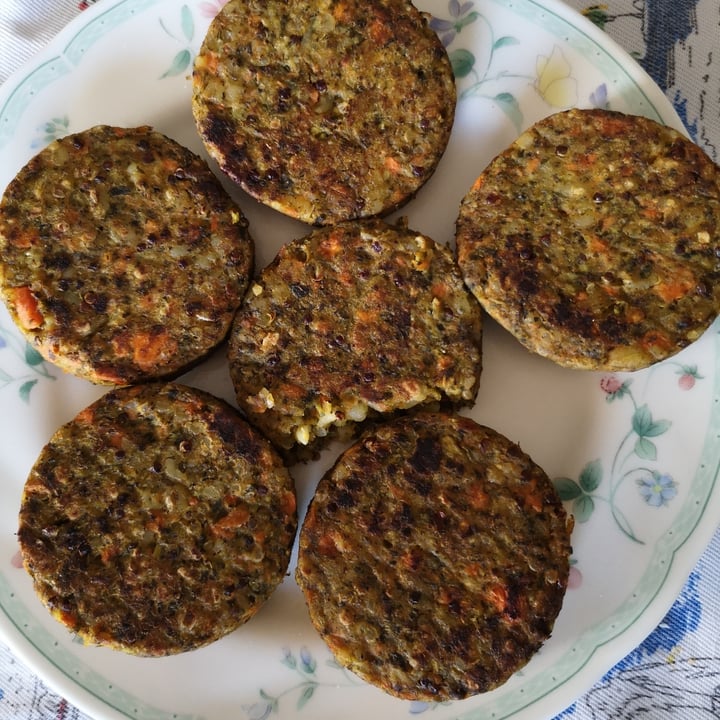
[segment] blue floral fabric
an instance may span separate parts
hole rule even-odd
[[[655,631],[605,675],[589,692],[554,719],[559,720],[715,720],[720,717],[720,648],[716,629],[720,626],[720,606],[717,595],[718,580],[720,571],[720,533],[715,538],[689,578],[681,594]]]
[[[601,4],[594,4],[581,0],[566,0],[567,4],[576,9],[604,30],[636,59],[657,84],[665,91],[693,138],[716,162],[720,162],[720,74],[718,70],[720,42],[720,3],[716,0],[616,0]]]
[[[653,633],[555,720],[717,720],[720,716],[720,607],[717,590],[720,585],[720,537],[718,533],[690,576],[679,598]],[[579,0],[565,0],[629,51],[666,93],[694,139],[716,162],[720,162],[720,0],[610,0],[599,5]],[[0,83],[53,36],[61,27],[95,0],[0,0]],[[91,720],[52,692],[0,644],[0,720]],[[660,503],[675,491],[670,480],[658,477],[644,489],[648,503]]]

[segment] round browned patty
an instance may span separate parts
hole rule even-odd
[[[294,484],[277,453],[233,408],[207,393],[179,384],[151,384],[114,389],[59,429],[41,453],[27,479],[21,505],[18,535],[24,560],[37,593],[52,615],[86,641],[140,655],[161,656],[186,651],[210,643],[235,629],[252,617],[285,576],[297,526]]]
[[[348,431],[356,423],[428,403],[449,402],[456,406],[472,404],[476,396],[481,368],[481,308],[464,284],[449,248],[409,229],[370,219],[320,229],[287,244],[251,287],[235,319],[229,338],[230,371],[240,408],[281,449],[322,444],[324,438],[341,427]]]
[[[0,205],[0,294],[15,322],[40,354],[66,371],[100,384],[123,384],[175,376],[203,358],[224,339],[252,274],[254,247],[245,219],[202,159],[172,140],[146,127],[127,129],[98,126],[53,142],[33,158],[8,185]]]
[[[497,687],[529,660],[551,633],[568,585],[571,523],[547,475],[513,443],[496,432],[460,415],[417,413],[367,431],[321,479],[301,529],[296,577],[305,597],[312,622],[340,664],[389,693],[406,699],[435,700],[461,699]]]
[[[211,24],[194,65],[193,109],[199,133],[224,172],[254,198],[288,215],[316,225],[385,214],[408,201],[430,177],[446,148],[454,118],[456,95],[453,72],[445,49],[423,15],[407,0],[230,0]]]
[[[488,312],[529,349],[564,366],[587,369],[637,370],[674,354],[702,335],[720,311],[720,173],[717,166],[692,142],[677,131],[645,118],[601,110],[572,110],[546,117],[524,133],[486,168],[462,202],[457,223],[457,257],[467,283]]]

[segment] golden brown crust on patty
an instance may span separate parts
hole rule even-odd
[[[454,117],[456,96],[454,79],[447,53],[421,13],[407,0],[322,0],[310,3],[299,0],[230,0],[211,24],[194,66],[193,108],[198,130],[208,149],[224,171],[254,197],[284,213],[315,225],[385,214],[409,200],[430,177],[446,147]]]
[[[157,656],[183,652],[214,641],[248,620],[284,578],[296,530],[295,490],[291,479],[276,451],[232,407],[206,393],[178,384],[152,384],[114,389],[59,429],[42,451],[27,479],[21,505],[18,534],[24,560],[39,596],[55,617],[85,640],[140,655]]]
[[[674,130],[647,119],[603,110],[572,110],[544,118],[488,165],[462,202],[457,223],[457,259],[466,281],[487,311],[531,350],[568,367],[613,370],[636,370],[672,355],[699,337],[720,311],[720,171],[696,145]]]
[[[251,287],[235,318],[229,340],[230,371],[241,410],[281,449],[317,445],[333,429],[419,405],[445,401],[457,406],[472,404],[477,392],[481,367],[481,309],[463,283],[450,250],[421,234],[377,220],[364,220],[319,229],[286,245]]]
[[[254,249],[246,221],[203,160],[175,142],[147,127],[126,129],[98,126],[53,142],[30,161],[7,187],[0,206],[0,295],[18,326],[42,355],[65,370],[100,384],[122,384],[173,376],[199,361],[224,339],[252,274]]]
[[[366,431],[321,480],[301,528],[296,578],[305,596],[312,622],[341,664],[393,695],[408,699],[431,700],[459,699],[494,688],[525,664],[550,634],[568,583],[571,523],[547,475],[513,443],[492,430],[457,415],[418,413]]]

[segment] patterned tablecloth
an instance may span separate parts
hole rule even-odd
[[[679,598],[655,631],[597,684],[556,719],[708,720],[720,717],[720,536],[719,531],[691,574]],[[569,4],[585,14],[631,53],[667,94],[695,140],[716,162],[720,162],[720,0],[613,0],[593,6],[582,0],[568,0]],[[62,26],[94,0],[0,0],[0,84],[25,60],[42,47]],[[49,690],[0,643],[0,720],[83,720],[87,717]]]

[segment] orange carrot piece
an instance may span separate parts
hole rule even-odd
[[[212,530],[213,534],[220,538],[227,539],[234,537],[236,530],[246,524],[250,517],[250,513],[246,507],[236,507],[225,516],[212,525]]]
[[[503,585],[496,583],[491,586],[488,591],[488,600],[500,613],[504,612],[507,604],[508,594],[507,590]]]
[[[398,161],[394,158],[390,156],[387,156],[384,161],[384,165],[386,169],[395,174],[400,174],[402,167]]]
[[[691,292],[695,285],[694,275],[689,271],[678,268],[676,273],[672,276],[660,282],[654,286],[653,290],[664,302],[669,303],[685,296]]]
[[[286,515],[293,515],[296,510],[296,499],[294,493],[287,491],[282,496],[280,505],[282,512]]]
[[[137,366],[143,369],[155,367],[163,355],[172,351],[175,344],[168,332],[164,332],[157,333],[141,332],[133,336],[132,340],[133,360]]]
[[[28,286],[15,288],[8,293],[11,299],[15,304],[15,310],[17,314],[20,325],[27,330],[35,329],[41,326],[44,322],[44,318],[38,307],[37,299]]]

